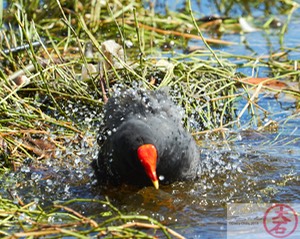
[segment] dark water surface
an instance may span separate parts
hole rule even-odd
[[[283,95],[276,97],[267,93],[262,93],[259,97],[258,104],[269,113],[262,113],[253,121],[249,122],[250,117],[246,111],[241,120],[241,127],[225,133],[229,141],[222,140],[215,135],[208,135],[200,139],[199,146],[201,148],[202,170],[200,179],[195,182],[180,182],[167,186],[161,186],[160,190],[156,190],[152,187],[139,189],[129,187],[113,188],[105,190],[97,188],[91,177],[93,173],[89,165],[92,159],[96,157],[97,146],[91,147],[86,143],[92,136],[87,134],[74,149],[74,145],[61,154],[61,162],[43,161],[39,166],[24,165],[20,172],[6,175],[0,193],[7,196],[7,189],[22,196],[25,202],[35,200],[45,206],[56,200],[66,200],[74,197],[103,199],[108,196],[112,203],[122,211],[149,215],[169,226],[188,238],[226,238],[226,208],[228,203],[256,203],[263,202],[300,203],[300,116],[299,111],[296,107],[297,99]],[[230,34],[224,35],[224,39],[242,43],[237,46],[226,47],[219,49],[224,51],[242,55],[261,55],[268,54],[275,49],[293,47],[300,47],[300,36],[299,32],[300,12],[299,8],[294,12],[285,35],[283,44],[280,43],[280,37],[276,28],[270,33],[259,31],[242,35],[238,34]],[[98,205],[90,205],[83,203],[77,207],[86,215],[97,215],[104,210]],[[201,15],[209,15],[217,12],[209,1],[201,1],[201,7],[193,0],[194,9],[202,9]],[[258,130],[259,125],[263,125],[272,120],[279,122],[276,127],[267,127],[263,130]],[[171,1],[167,1],[171,9],[176,10],[182,6],[182,0],[175,4]],[[300,51],[288,53],[288,58],[300,60]],[[259,76],[266,76],[270,73],[268,69],[256,69]],[[252,15],[263,16],[263,10],[253,10]],[[251,75],[252,68],[239,69],[247,75]],[[244,12],[236,8],[233,15],[240,16]],[[243,109],[245,102],[242,98],[238,106],[239,110]],[[288,238],[300,238],[300,230]],[[277,15],[284,22],[288,17],[283,14]],[[76,158],[75,163],[68,160],[69,157]],[[243,37],[250,48],[241,42]],[[191,40],[191,46],[199,43]]]
[[[66,161],[62,163],[51,161],[41,163],[41,167],[35,167],[24,166],[20,172],[6,175],[5,182],[2,188],[1,194],[6,195],[5,188],[15,192],[26,202],[36,201],[43,206],[51,205],[55,201],[64,201],[75,197],[82,198],[94,198],[104,200],[107,195],[112,204],[124,212],[151,216],[174,229],[188,238],[226,238],[226,216],[228,203],[259,203],[263,202],[294,203],[300,203],[299,171],[300,173],[300,149],[299,145],[300,133],[298,126],[300,119],[299,115],[289,121],[275,132],[259,132],[251,129],[227,134],[232,139],[229,143],[222,141],[213,136],[209,136],[200,142],[202,161],[202,176],[195,182],[180,182],[167,186],[161,186],[159,190],[149,187],[140,189],[127,186],[116,188],[101,189],[94,185],[91,179],[92,171],[89,165],[91,158],[95,156],[90,148],[81,147],[83,154],[72,152],[72,157],[77,157],[76,164]],[[101,215],[105,209],[97,204],[81,203],[74,208],[85,215]],[[290,238],[299,238],[299,233]],[[273,99],[273,104],[277,103]]]

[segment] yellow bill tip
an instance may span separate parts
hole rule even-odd
[[[152,181],[155,188],[158,189],[159,189],[159,181],[158,180],[154,180]]]

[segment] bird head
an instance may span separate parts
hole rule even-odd
[[[158,189],[159,187],[159,183],[156,171],[157,157],[157,151],[156,147],[152,144],[144,144],[140,146],[139,146],[137,150],[137,154],[138,158],[143,166],[147,175],[151,180],[155,188]]]

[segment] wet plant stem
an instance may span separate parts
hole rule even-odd
[[[136,13],[136,9],[134,7],[133,11],[134,15],[135,26],[138,42],[139,50],[140,52],[139,57],[140,63],[140,67],[143,68],[143,63],[144,53],[142,45],[142,40],[140,32],[140,30],[138,22]]]
[[[204,37],[203,36],[202,32],[198,26],[194,17],[193,11],[191,5],[191,0],[186,1],[188,2],[188,7],[191,18],[195,28],[196,28],[197,31],[203,42],[207,48],[212,54],[220,66],[223,67],[223,65],[221,61],[220,61],[218,57],[206,41]]]

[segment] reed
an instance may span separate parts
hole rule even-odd
[[[251,117],[250,121],[257,121],[258,112],[267,112],[256,103],[257,96],[263,90],[275,93],[284,93],[296,97],[300,97],[299,89],[286,87],[275,88],[267,82],[285,78],[292,82],[299,82],[299,72],[297,62],[284,57],[291,51],[299,52],[299,47],[282,49],[269,55],[259,57],[255,56],[236,55],[213,49],[213,45],[234,45],[238,43],[202,36],[208,30],[207,25],[197,19],[189,1],[185,8],[185,13],[166,11],[171,17],[156,13],[150,3],[149,9],[144,8],[141,1],[121,0],[109,1],[109,5],[101,1],[28,1],[14,0],[9,3],[8,9],[2,9],[3,4],[0,0],[0,23],[2,27],[0,56],[0,175],[20,168],[28,158],[36,162],[51,157],[58,151],[64,151],[70,143],[76,145],[84,139],[91,145],[96,144],[97,127],[101,121],[102,110],[106,97],[112,95],[116,86],[123,88],[142,87],[153,90],[167,86],[173,100],[183,108],[185,125],[197,138],[210,132],[220,133],[226,138],[225,131],[237,127],[242,127],[240,120],[247,112]],[[0,196],[0,233],[7,238],[36,237],[54,237],[71,236],[77,238],[88,238],[90,234],[102,237],[126,237],[155,238],[157,232],[168,238],[182,236],[150,217],[125,215],[121,213],[108,202],[90,200],[90,202],[108,205],[113,216],[100,222],[84,216],[68,206],[69,202],[53,205],[46,209],[33,202],[23,204]],[[264,67],[271,69],[272,76],[259,84],[244,80],[247,76],[237,73],[237,69],[245,67],[253,68]],[[123,50],[122,54],[111,57],[104,49],[102,43],[111,39],[115,40]],[[237,24],[236,19],[230,19],[209,27],[217,29],[235,29]],[[197,49],[187,49],[187,42],[191,40],[201,40],[205,43]],[[63,223],[58,224],[46,222],[54,214],[62,218]],[[286,0],[285,9],[289,11],[289,20],[295,5]],[[87,43],[91,43],[93,50],[93,57],[86,56]],[[243,108],[238,110],[235,104],[242,99],[247,100]],[[214,1],[221,7],[228,7],[226,1]],[[87,77],[82,77],[83,66],[87,71]],[[46,12],[43,7],[42,3],[47,5]],[[146,229],[151,229],[151,233],[146,233]],[[76,203],[82,199],[73,199]]]

